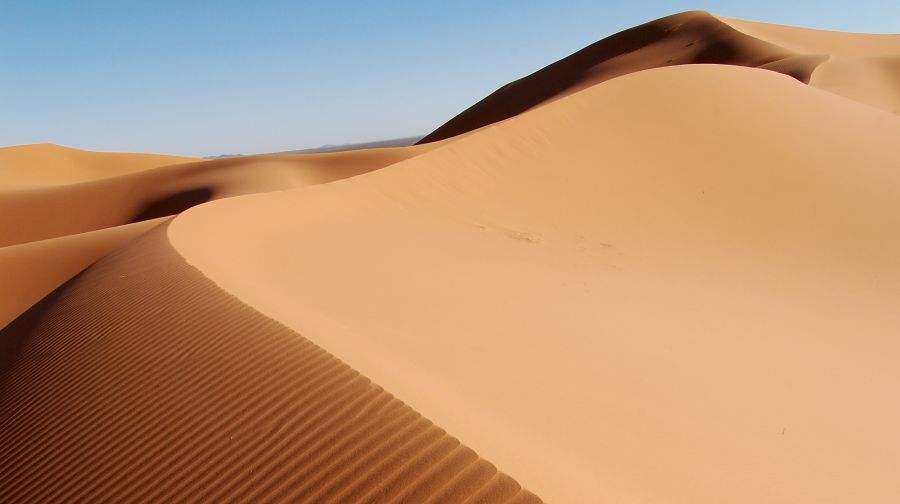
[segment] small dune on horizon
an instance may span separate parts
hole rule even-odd
[[[893,231],[900,222],[900,36],[827,32],[685,12],[618,33],[498,90],[411,146],[211,159],[82,151],[48,144],[0,148],[0,435],[0,502],[554,502],[739,503],[858,502],[893,504],[900,493],[900,411],[894,398],[899,387],[900,239]]]

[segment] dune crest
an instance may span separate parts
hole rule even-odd
[[[701,11],[691,11],[665,17],[612,35],[525,77],[509,83],[453,118],[419,141],[424,143],[447,138],[503,120],[613,78],[637,71],[675,65],[712,63],[767,68],[846,97],[896,113],[900,91],[895,62],[900,52],[900,35],[867,35],[821,31],[740,21],[717,16]],[[816,68],[833,57],[872,58],[889,58],[888,62],[873,61],[874,69],[888,73],[887,77],[879,74],[879,94],[873,97],[857,87],[872,88],[867,82],[876,70],[858,75],[853,71],[844,71],[839,64],[828,73],[838,73],[841,83],[834,85],[834,78],[814,79]]]
[[[0,276],[4,279],[0,285],[0,329],[6,325],[65,282],[94,262],[158,225],[166,219],[156,219],[79,234],[66,236],[0,248]]]

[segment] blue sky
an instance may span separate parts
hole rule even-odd
[[[425,134],[498,87],[615,32],[662,16],[686,10],[701,9],[731,17],[838,30],[888,33],[900,31],[900,0],[820,1],[641,1],[619,2],[571,0],[332,1],[64,0],[0,0],[0,116],[0,145],[49,142],[87,149],[205,155],[266,152]]]

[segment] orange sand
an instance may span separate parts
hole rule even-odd
[[[688,11],[618,33],[491,94],[413,146],[330,153],[256,156],[208,161],[140,154],[95,153],[48,145],[0,148],[0,468],[0,502],[142,501],[377,502],[870,503],[893,504],[900,493],[900,406],[896,406],[900,287],[900,157],[900,35],[851,34],[778,26]]]

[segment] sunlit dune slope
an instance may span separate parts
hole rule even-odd
[[[0,333],[0,502],[490,502],[524,504],[540,501],[443,430],[339,360],[300,335],[250,309],[190,267],[170,246],[164,231],[157,229],[102,259],[23,315]]]
[[[143,154],[85,151],[52,144],[33,144],[0,148],[0,188],[46,186],[52,186],[76,183],[112,177],[171,164],[198,161],[197,158],[151,154]]]
[[[359,177],[297,190],[227,199],[196,207],[176,217],[167,230],[174,247],[216,284],[335,355],[450,432],[548,502],[743,503],[849,502],[894,503],[900,490],[895,468],[900,464],[898,334],[900,330],[900,235],[900,160],[896,155],[899,117],[813,87],[778,73],[735,66],[687,65],[634,73],[596,85],[417,157]]]
[[[740,21],[716,16],[700,11],[691,11],[662,18],[612,35],[538,71],[504,86],[450,120],[419,142],[425,143],[450,137],[500,121],[604,81],[633,72],[652,68],[697,63],[711,63],[759,67],[790,75],[801,81],[895,113],[900,113],[900,81],[897,59],[900,55],[900,35],[866,35],[794,28]]]

